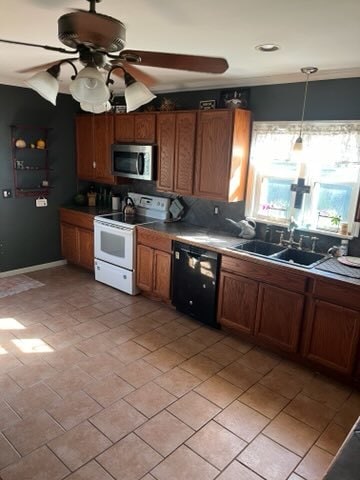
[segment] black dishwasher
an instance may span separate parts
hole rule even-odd
[[[216,321],[216,309],[217,287],[219,264],[219,255],[211,251],[174,241],[172,291],[172,303],[179,311],[214,327],[219,328],[219,324]]]

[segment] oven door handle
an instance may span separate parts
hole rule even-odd
[[[144,173],[144,153],[140,152],[139,152],[137,156],[136,165],[137,175],[143,175]]]

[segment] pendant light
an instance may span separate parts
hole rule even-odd
[[[303,67],[300,71],[306,75],[306,79],[303,102],[301,119],[300,130],[299,135],[294,144],[293,149],[295,151],[301,151],[303,147],[302,131],[303,127],[304,118],[307,96],[309,77],[310,75],[317,72],[319,68],[315,67]]]

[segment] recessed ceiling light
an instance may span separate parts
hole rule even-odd
[[[279,50],[280,47],[277,45],[269,43],[265,44],[262,44],[255,47],[258,50],[262,52],[273,52]]]

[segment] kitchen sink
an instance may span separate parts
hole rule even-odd
[[[318,253],[291,248],[281,245],[258,240],[251,240],[233,247],[236,251],[243,251],[252,254],[269,258],[278,261],[289,263],[307,268],[312,268],[328,258],[326,255]]]
[[[311,268],[327,258],[327,256],[323,254],[301,250],[290,248],[285,249],[280,252],[273,255],[272,258],[303,266],[304,267]]]
[[[251,240],[251,241],[244,243],[234,247],[237,250],[241,250],[252,253],[264,256],[270,256],[284,250],[283,246],[266,242],[259,240]]]

